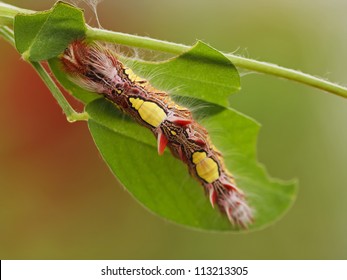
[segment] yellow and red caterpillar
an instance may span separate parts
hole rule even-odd
[[[203,186],[213,207],[216,203],[220,210],[226,214],[232,224],[246,228],[253,222],[252,210],[249,206],[242,191],[237,187],[233,177],[225,167],[221,153],[214,147],[205,128],[195,121],[190,111],[174,102],[167,93],[155,89],[145,80],[139,78],[128,68],[123,65],[117,58],[116,54],[98,44],[89,44],[81,40],[77,40],[70,44],[60,59],[64,69],[78,85],[84,88],[103,95],[107,99],[114,103],[121,110],[143,126],[151,130],[157,139],[158,153],[162,154],[167,146],[173,155],[187,164],[190,174],[196,178]]]

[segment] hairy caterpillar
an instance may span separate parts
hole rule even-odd
[[[253,222],[252,210],[249,206],[242,191],[236,185],[234,178],[225,167],[221,153],[214,147],[205,128],[195,121],[191,113],[187,108],[180,106],[173,101],[167,93],[155,89],[146,81],[137,76],[117,59],[117,55],[99,44],[92,43],[88,44],[80,39],[71,43],[60,58],[64,69],[70,75],[72,80],[82,87],[102,95],[113,103],[121,110],[143,126],[151,130],[157,139],[158,154],[162,154],[167,146],[175,157],[183,161],[188,167],[189,173],[201,183],[209,197],[212,206],[217,204],[220,210],[225,213],[232,224],[246,228]]]

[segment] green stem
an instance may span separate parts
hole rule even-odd
[[[0,35],[13,46],[15,46],[15,41],[14,39],[13,32],[9,27],[5,26],[0,26]]]
[[[16,14],[21,13],[25,13],[27,14],[35,12],[33,11],[19,8],[2,2],[0,2],[0,25],[8,25],[12,26],[13,24],[13,20]]]
[[[271,75],[294,81],[314,87],[339,96],[347,98],[347,88],[314,76],[273,64],[258,61],[230,54],[224,54],[235,66],[257,72]],[[88,26],[87,32],[86,36],[90,39],[110,42],[130,46],[154,50],[178,55],[186,51],[190,48],[189,46],[163,41],[150,38],[110,31],[93,28]],[[2,19],[9,20],[8,22],[12,22],[15,15],[20,12],[23,13],[31,13],[34,11],[20,9],[0,2],[0,24],[3,23]]]
[[[71,122],[82,120],[88,120],[89,115],[85,112],[79,113],[74,110],[65,98],[57,86],[54,82],[51,77],[44,68],[39,62],[30,62],[41,78],[49,89],[56,100],[62,109],[67,118],[68,121]]]
[[[235,55],[227,54],[226,57],[233,63],[237,66],[246,69],[275,76],[287,79],[293,81],[308,85],[319,89],[342,97],[347,98],[347,88],[323,79],[295,70],[269,63],[241,57]]]
[[[301,83],[329,92],[342,97],[347,98],[347,88],[320,78],[291,69],[272,64],[266,62],[262,62],[230,54],[224,54],[235,66],[242,68],[283,78]],[[87,37],[93,40],[97,40],[104,41],[136,47],[160,51],[177,55],[189,50],[189,46],[158,40],[150,38],[116,32],[89,27],[87,28]]]
[[[143,37],[135,35],[128,34],[112,31],[95,28],[87,26],[87,30],[86,37],[94,40],[98,40],[103,41],[135,47],[147,49],[179,55],[183,52],[187,51],[191,48],[185,45],[169,42],[159,40],[147,37]]]

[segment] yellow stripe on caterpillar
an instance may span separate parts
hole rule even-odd
[[[155,103],[154,102],[146,101],[140,98],[136,98],[131,97],[129,100],[135,110],[137,110],[142,120],[154,127],[158,127],[166,118],[167,116],[164,110]]]
[[[207,157],[207,156],[206,152],[195,152],[192,156],[192,160],[195,165],[197,175],[208,183],[212,183],[220,177],[218,165],[212,158]]]
[[[142,78],[138,76],[129,68],[124,68],[124,71],[125,73],[132,82],[137,83],[147,83],[147,81]]]

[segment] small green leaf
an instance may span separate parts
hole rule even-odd
[[[138,125],[121,114],[111,102],[100,99],[87,105],[86,109],[90,117],[89,128],[96,144],[104,159],[120,182],[131,192],[138,201],[153,212],[163,217],[181,224],[201,229],[226,231],[240,231],[231,226],[225,215],[212,208],[205,194],[201,185],[188,175],[187,168],[183,163],[176,159],[167,151],[161,156],[157,155],[156,141],[150,131]],[[255,153],[255,142],[259,126],[255,122],[232,110],[214,106],[210,104],[214,112],[208,120],[209,124],[219,128],[223,128],[223,134],[212,138],[219,148],[225,148],[226,164],[237,180],[239,187],[246,192],[250,204],[255,210],[255,223],[251,225],[249,229],[259,229],[277,220],[289,207],[293,202],[296,191],[295,184],[276,182],[268,178],[262,167],[256,162]]]
[[[71,5],[63,2],[57,2],[52,9],[46,11],[33,14],[17,14],[14,21],[14,29],[16,48],[22,55],[24,59],[34,61],[48,60],[60,54],[72,40],[84,37],[86,29],[82,10],[78,9]]]
[[[133,71],[140,76],[148,77],[152,85],[163,90],[169,91],[173,89],[173,94],[197,99],[223,106],[228,106],[228,96],[232,93],[240,90],[240,78],[237,70],[231,62],[221,53],[203,42],[199,41],[187,52],[179,56],[164,62],[152,62],[138,61],[131,63]]]

